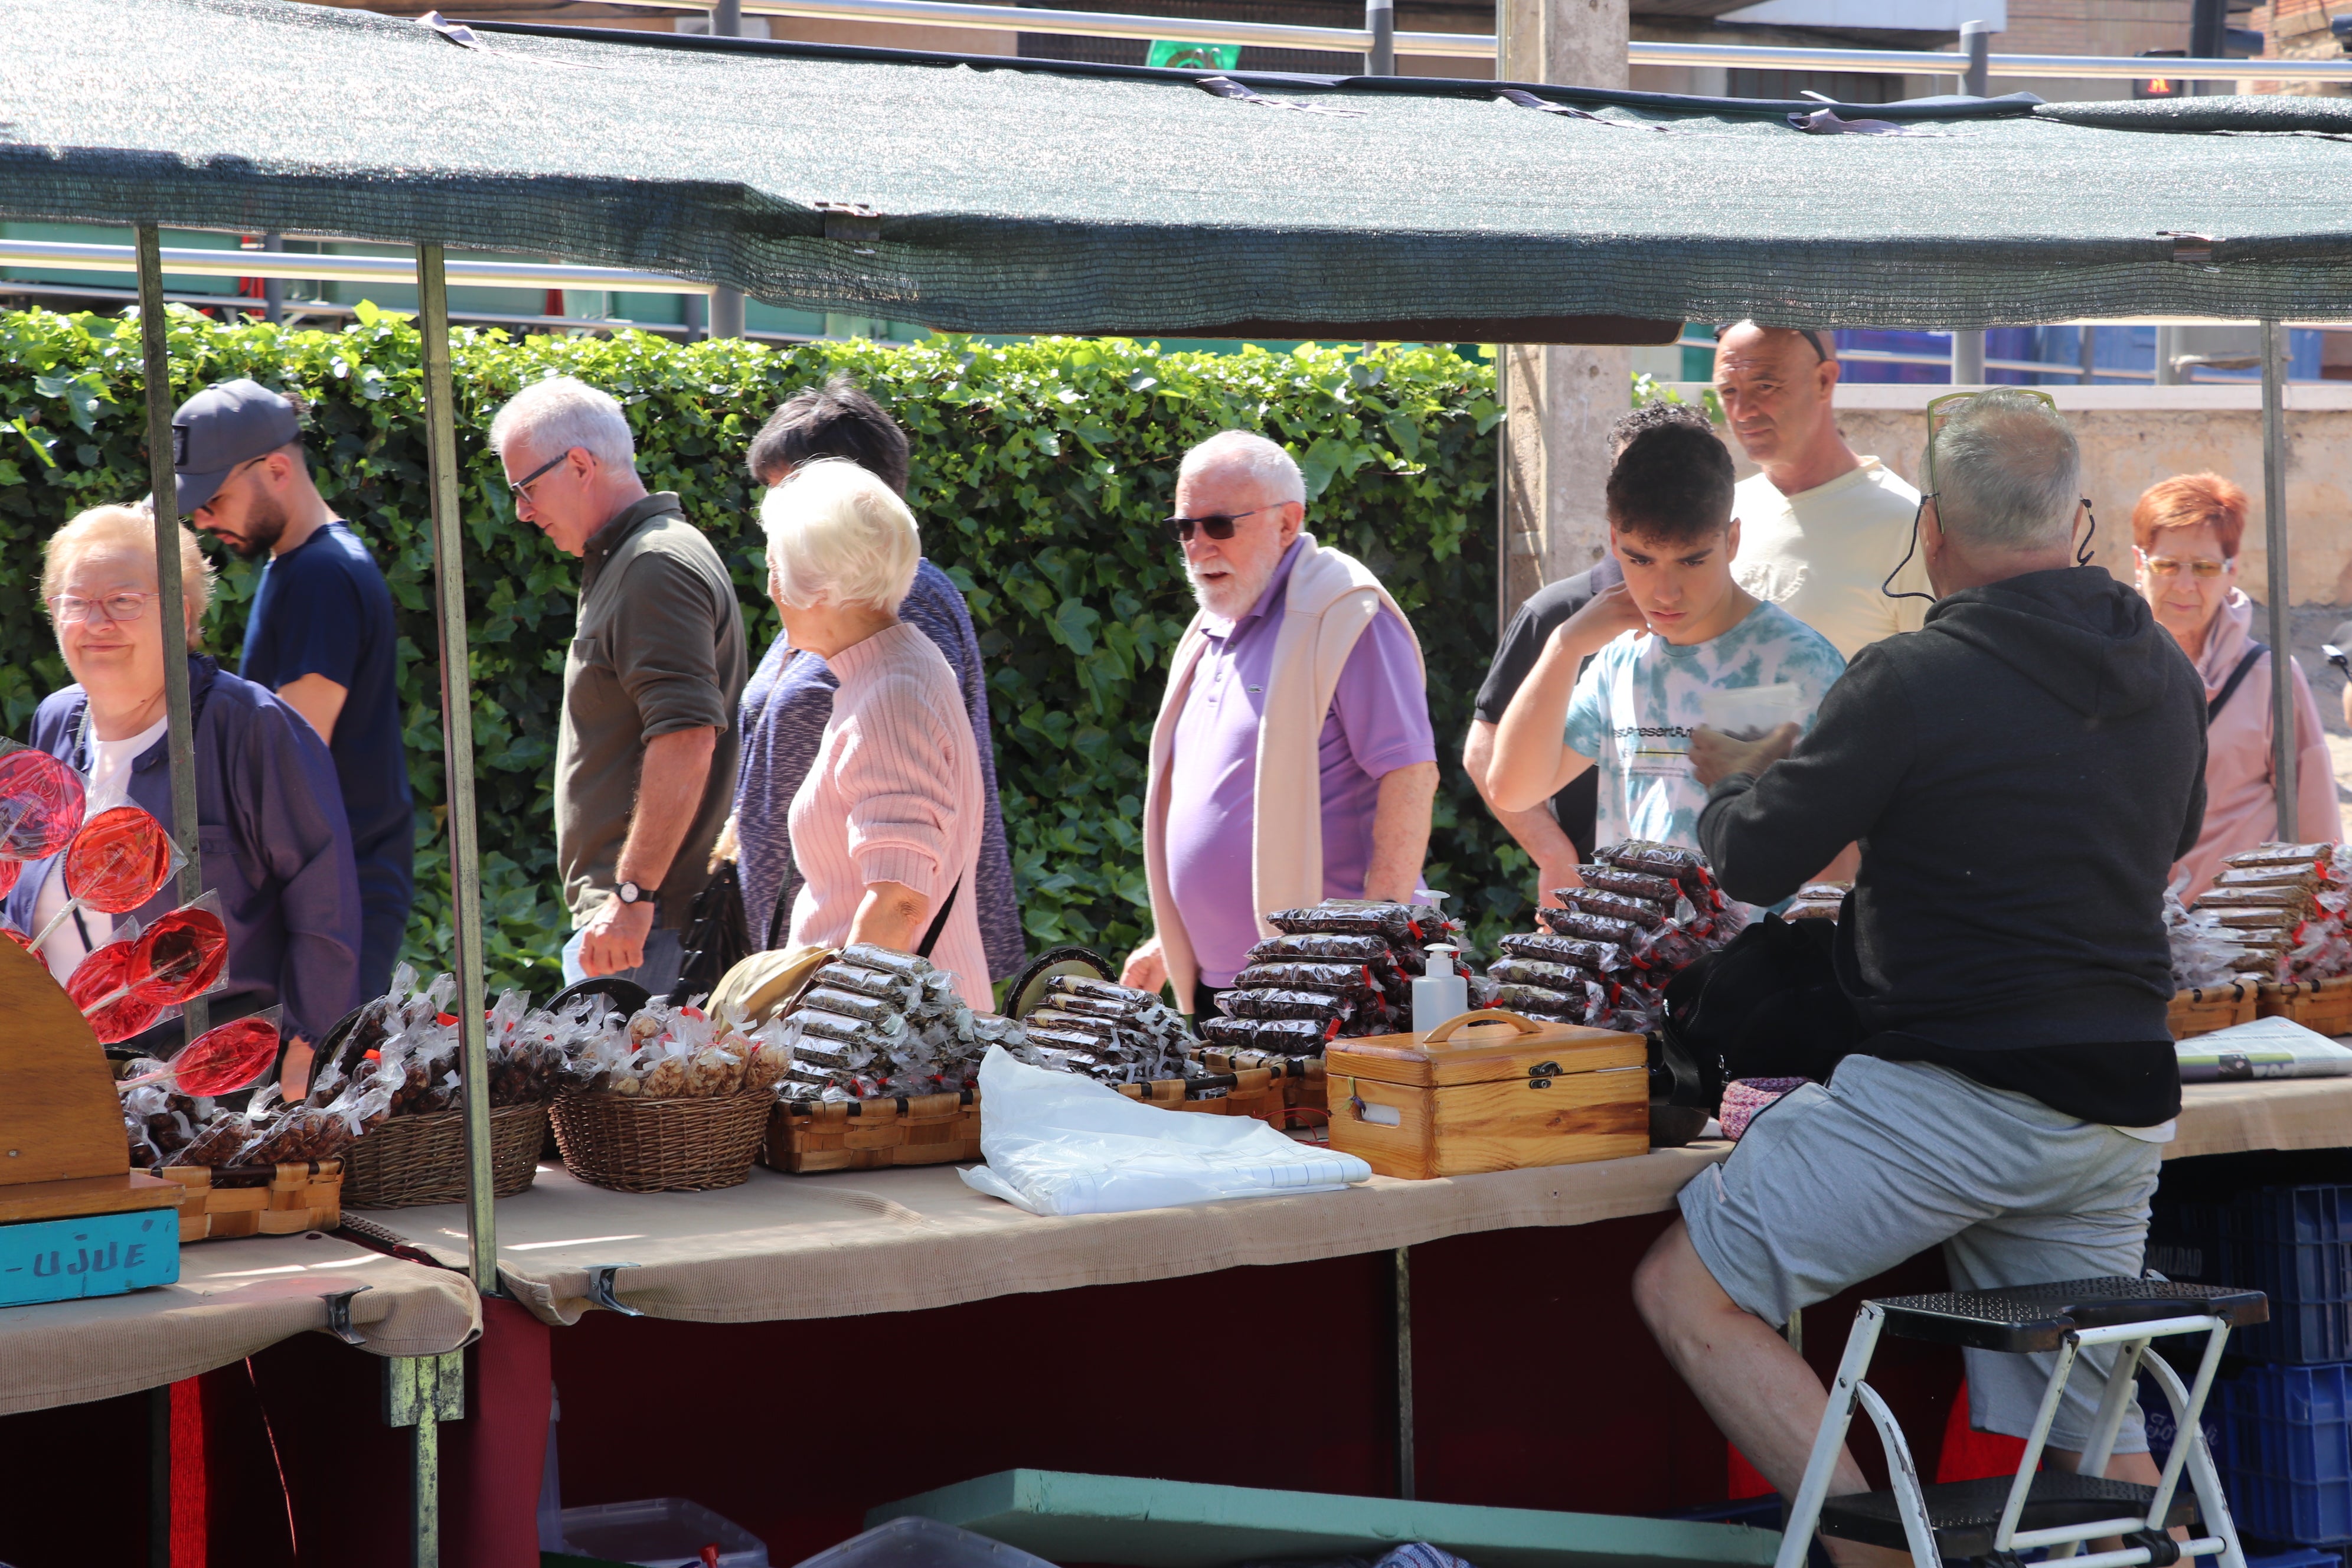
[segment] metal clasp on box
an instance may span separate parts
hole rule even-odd
[[[1559,1076],[1560,1070],[1558,1062],[1547,1061],[1531,1066],[1528,1069],[1528,1086],[1532,1090],[1550,1088],[1552,1078]]]

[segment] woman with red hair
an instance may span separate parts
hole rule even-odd
[[[2140,593],[2201,674],[2208,698],[2207,797],[2202,831],[2195,847],[2175,868],[2175,880],[2185,875],[2184,900],[2194,902],[2218,874],[2222,858],[2277,837],[2273,746],[2271,649],[2252,636],[2253,604],[2235,584],[2249,499],[2238,486],[2219,475],[2205,473],[2170,478],[2148,489],[2137,502],[2132,520]],[[2297,839],[2307,842],[2341,837],[2336,784],[2320,715],[2303,670],[2289,655],[2296,710]]]

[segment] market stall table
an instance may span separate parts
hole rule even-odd
[[[315,1234],[201,1243],[183,1248],[178,1283],[128,1294],[0,1310],[0,1415],[99,1400],[168,1384],[240,1360],[294,1335],[330,1328],[330,1299],[348,1291],[349,1325],[367,1352],[388,1358],[430,1357],[460,1349],[480,1331],[480,1304],[465,1276],[383,1255],[342,1237]]]
[[[808,1178],[756,1169],[745,1185],[701,1194],[627,1194],[592,1187],[548,1166],[527,1193],[500,1203],[499,1269],[508,1289],[544,1322],[574,1324],[592,1305],[595,1271],[617,1266],[610,1288],[625,1308],[649,1316],[709,1323],[828,1318],[930,1309],[1003,1295],[1132,1282],[1396,1249],[1452,1236],[1524,1227],[1563,1227],[1664,1211],[1694,1173],[1728,1155],[1732,1144],[1713,1141],[1626,1159],[1419,1182],[1379,1178],[1342,1193],[1073,1217],[1037,1217],[966,1187],[950,1166],[878,1170]],[[2170,1157],[2352,1145],[2352,1079],[2189,1085]],[[466,1261],[463,1211],[444,1205],[359,1217],[455,1268]]]

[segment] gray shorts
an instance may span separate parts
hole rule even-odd
[[[1700,1259],[1737,1305],[1772,1324],[1940,1243],[1956,1290],[2107,1276],[2139,1277],[2161,1147],[2102,1124],[2079,1121],[2021,1094],[1988,1088],[1939,1066],[1849,1056],[1827,1086],[1806,1085],[1771,1106],[1753,1122],[1727,1161],[1698,1175],[1679,1193],[1679,1205]],[[1966,1351],[1971,1419],[1976,1429],[2022,1436],[2030,1431],[2054,1362],[2054,1352],[2031,1356]],[[2083,1352],[2049,1437],[2053,1447],[2084,1447],[2114,1350],[2107,1346]],[[2116,1452],[2146,1451],[2137,1409],[2128,1412]]]

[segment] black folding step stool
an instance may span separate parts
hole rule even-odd
[[[1813,1532],[1909,1552],[1919,1568],[1970,1560],[1990,1568],[2020,1568],[2021,1552],[2042,1547],[2074,1568],[2168,1568],[2185,1556],[2220,1553],[2220,1568],[2246,1568],[2200,1420],[2229,1330],[2267,1321],[2267,1299],[2258,1291],[2110,1277],[2017,1288],[1866,1300],[1856,1317],[1787,1526],[1775,1568],[1803,1568]],[[1893,1412],[1864,1379],[1881,1333],[2011,1354],[2056,1351],[2056,1363],[2015,1477],[1923,1486]],[[2177,1437],[2155,1488],[2104,1479],[2137,1372],[2145,1366],[2172,1406]],[[2118,1346],[2078,1474],[2039,1470],[2046,1438],[2080,1351],[2105,1343]],[[1886,1449],[1892,1490],[1823,1498],[1857,1403],[1867,1412]],[[2187,1389],[2163,1358],[2143,1355],[2153,1339],[2201,1332],[2208,1336],[2194,1384]],[[2123,1539],[2120,1550],[2074,1556],[2081,1542],[2109,1535]],[[2196,1518],[2204,1534],[2183,1544],[2168,1531]],[[2195,1503],[2175,1495],[2185,1468]]]

